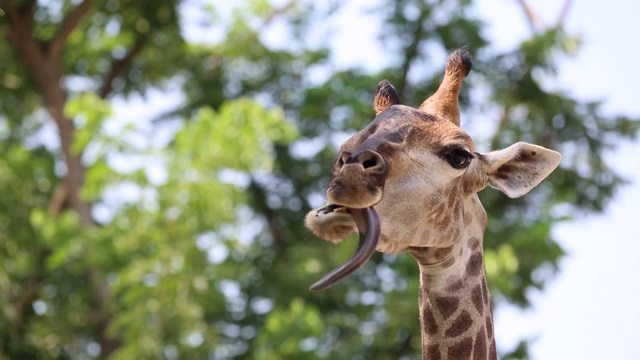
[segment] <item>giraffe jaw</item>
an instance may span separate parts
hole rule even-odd
[[[376,249],[380,235],[380,221],[377,213],[373,207],[361,209],[347,208],[332,204],[328,204],[323,207],[315,211],[316,215],[332,213],[338,211],[347,211],[353,218],[358,228],[359,236],[359,244],[357,250],[350,260],[341,266],[333,270],[318,281],[310,286],[310,290],[315,291],[325,289],[333,285],[365,264],[370,258]]]
[[[352,216],[348,211],[346,207],[333,204],[329,202],[328,203],[311,211],[306,215],[305,222],[306,227],[310,229],[316,236],[334,243],[338,243],[355,231],[357,227]]]
[[[335,212],[346,212],[347,208],[343,206],[334,204],[330,202],[329,202],[322,207],[317,209],[316,212],[319,215],[324,215]]]

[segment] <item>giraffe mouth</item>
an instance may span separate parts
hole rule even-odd
[[[333,270],[316,282],[310,286],[309,290],[316,291],[326,289],[352,273],[364,265],[374,253],[377,246],[380,235],[380,221],[378,215],[373,206],[361,209],[349,208],[333,204],[329,204],[318,211],[319,214],[326,214],[336,211],[348,211],[352,216],[357,226],[359,234],[359,243],[356,251],[352,258],[341,266]]]

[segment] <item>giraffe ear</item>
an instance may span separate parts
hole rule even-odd
[[[483,155],[483,157],[486,162],[486,171],[488,178],[489,185],[500,190],[511,198],[523,196],[545,179],[559,164],[562,157],[560,153],[540,146],[522,142],[519,142],[505,149],[491,152]]]
[[[378,83],[375,93],[373,107],[377,115],[391,106],[396,105],[400,103],[398,95],[396,89],[392,86],[390,82],[386,80],[383,80]]]

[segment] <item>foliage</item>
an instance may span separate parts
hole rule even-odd
[[[3,37],[0,46],[0,192],[0,358],[273,358],[419,358],[420,339],[417,318],[418,269],[411,257],[376,254],[370,263],[349,279],[324,292],[310,294],[306,287],[353,252],[353,240],[331,249],[302,228],[304,213],[321,201],[337,139],[363,127],[374,116],[370,106],[376,82],[386,77],[396,84],[407,104],[418,105],[440,82],[440,59],[451,49],[465,45],[476,55],[476,70],[466,83],[462,102],[466,110],[491,107],[498,110],[499,118],[463,116],[463,126],[484,123],[499,127],[494,136],[478,144],[480,148],[501,148],[521,139],[560,150],[566,156],[560,170],[527,197],[515,201],[489,189],[481,193],[489,218],[485,245],[487,273],[497,307],[503,300],[526,306],[528,289],[543,288],[564,253],[550,234],[554,224],[581,213],[601,211],[623,181],[601,158],[621,139],[637,136],[638,119],[604,116],[598,102],[581,102],[564,93],[545,88],[545,76],[554,75],[559,59],[574,52],[580,42],[557,28],[536,34],[508,53],[492,54],[481,20],[470,16],[472,1],[386,1],[375,11],[381,23],[380,41],[390,55],[388,67],[376,73],[334,65],[331,49],[307,45],[327,26],[323,21],[342,6],[336,1],[324,7],[303,0],[276,6],[265,0],[247,0],[235,5],[166,1],[103,0],[95,2],[67,38],[59,65],[65,97],[64,115],[73,121],[73,153],[82,156],[85,172],[80,198],[93,205],[94,226],[82,223],[73,205],[54,206],[64,183],[67,161],[54,134],[46,94],[15,42]],[[81,6],[75,1],[37,3],[1,1],[0,26],[7,35],[16,22],[6,3],[32,13],[34,38],[41,44],[52,43],[65,21]],[[123,120],[114,104],[146,97],[152,91],[163,91],[165,98],[179,99],[179,105],[154,119]],[[278,25],[288,33],[287,44],[272,44],[264,33]],[[212,38],[202,43],[187,37],[188,31],[203,31]],[[528,345],[524,341],[509,356],[525,359]],[[487,99],[478,99],[469,93],[473,87],[486,89]],[[205,23],[202,30],[192,21]]]

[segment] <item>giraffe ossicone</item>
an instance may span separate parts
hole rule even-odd
[[[449,56],[443,80],[438,90],[417,108],[400,105],[397,92],[387,80],[381,81],[376,90],[373,105],[376,115],[372,122],[344,143],[334,164],[326,193],[328,204],[307,213],[306,226],[317,236],[337,243],[356,231],[360,232],[360,245],[353,258],[312,286],[313,291],[331,286],[364,264],[375,250],[387,253],[409,252],[417,261],[420,269],[420,317],[423,359],[497,359],[490,299],[486,279],[482,242],[486,221],[486,214],[476,193],[490,185],[512,198],[524,195],[546,178],[560,164],[561,156],[558,152],[536,145],[520,142],[504,149],[482,154],[475,152],[473,141],[460,127],[459,93],[462,82],[471,69],[470,54],[464,49],[458,49]]]

